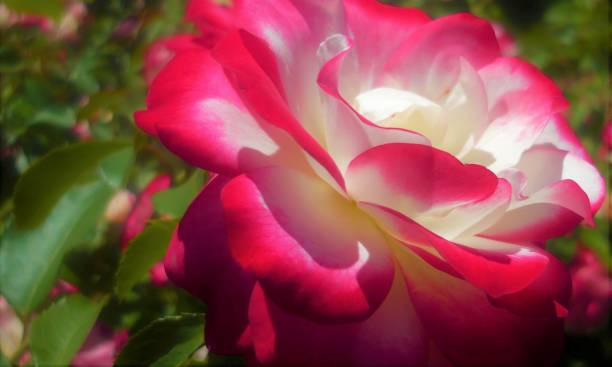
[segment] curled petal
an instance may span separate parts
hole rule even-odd
[[[548,264],[540,276],[524,289],[516,293],[506,295],[496,298],[490,298],[492,304],[506,309],[518,315],[528,317],[546,317],[550,318],[559,317],[565,317],[567,314],[567,309],[571,292],[571,278],[567,267],[552,255],[545,253],[541,253],[548,257]]]
[[[567,108],[568,103],[555,83],[544,75],[535,67],[525,62],[514,58],[502,57],[479,71],[484,83],[489,106],[489,119],[490,123],[478,141],[473,154],[464,158],[465,161],[476,162],[486,165],[495,172],[510,167],[519,161],[522,153],[534,144],[550,120],[554,116]]]
[[[224,189],[222,198],[229,241],[233,256],[241,266],[259,280],[263,288],[269,296],[288,310],[314,320],[343,321],[367,318],[377,309],[387,294],[393,278],[394,266],[383,235],[368,218],[361,213],[355,206],[319,179],[307,176],[298,172],[275,167],[269,167],[236,177]]]
[[[151,134],[157,135],[164,145],[191,164],[216,172],[226,174],[231,176],[251,168],[273,164],[284,164],[292,166],[305,165],[301,150],[286,132],[265,122],[257,120],[244,105],[228,79],[223,69],[210,55],[209,51],[201,48],[183,52],[171,61],[155,80],[147,97],[148,110],[136,112],[136,122],[144,130]]]
[[[525,188],[525,193],[529,195],[554,184],[562,180],[572,180],[585,192],[588,197],[592,213],[596,212],[602,204],[605,194],[605,181],[591,161],[588,156],[583,156],[577,148],[572,151],[562,150],[549,143],[537,145],[525,152],[515,167],[522,171],[527,177],[527,184]],[[582,212],[576,212],[582,215]]]
[[[504,241],[537,243],[566,234],[573,229],[584,219],[592,225],[592,213],[588,198],[582,189],[573,180],[561,180],[535,193],[528,198],[523,200],[514,201],[507,212],[496,222],[480,234],[489,238]]]
[[[363,153],[351,162],[347,171],[347,187],[350,194],[357,200],[376,203],[396,210],[410,216],[428,211],[448,209],[463,204],[483,199],[491,195],[497,187],[497,177],[485,168],[477,165],[464,165],[450,154],[425,145],[409,144],[387,144],[375,147]]]

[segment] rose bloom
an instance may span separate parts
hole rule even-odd
[[[136,113],[137,124],[188,163],[217,173],[190,206],[173,237],[164,263],[170,279],[207,303],[206,344],[213,353],[243,355],[255,365],[306,366],[432,366],[436,365],[537,366],[554,364],[560,352],[571,284],[567,268],[542,248],[547,240],[567,233],[584,220],[590,224],[604,197],[604,182],[562,115],[568,104],[556,85],[529,63],[502,55],[490,23],[465,13],[432,20],[418,9],[398,8],[368,0],[322,1],[242,0],[220,13],[232,19],[212,46],[195,47],[177,54],[154,80],[147,97],[147,109]]]

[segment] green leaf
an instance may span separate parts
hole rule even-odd
[[[0,352],[0,367],[10,367],[11,365],[10,361]]]
[[[112,142],[91,141],[72,145],[54,150],[33,164],[21,177],[16,185],[14,198],[16,223],[20,227],[34,227],[42,223],[45,218],[59,199],[66,191],[79,182],[95,173],[100,161],[114,153],[129,146],[127,142]]]
[[[198,170],[184,183],[174,188],[156,193],[153,197],[153,201],[155,209],[158,213],[169,214],[176,218],[182,217],[187,208],[193,199],[199,192],[201,190],[204,183],[205,175],[205,171]]]
[[[115,366],[127,366],[142,365],[160,367],[171,367],[181,365],[199,347],[203,344],[203,314],[187,314],[185,315],[168,317],[156,320],[136,334],[131,337],[115,361]]]
[[[91,177],[90,181],[79,184],[64,194],[43,223],[38,227],[30,229],[19,228],[12,220],[2,237],[0,248],[0,290],[16,311],[23,316],[34,310],[45,298],[53,286],[63,259],[66,253],[82,242],[95,227],[115,191],[111,183],[122,179],[125,173],[118,170],[105,170],[99,166],[95,170],[99,175]],[[113,158],[126,159],[125,155],[120,152]]]
[[[163,258],[175,227],[176,227],[177,221],[153,221],[144,231],[129,243],[127,251],[123,255],[117,273],[116,293],[121,298],[127,297],[133,286],[143,279],[153,265]]]
[[[77,120],[75,111],[72,108],[64,106],[51,106],[42,108],[37,112],[35,113],[30,122],[30,124],[43,123],[59,126],[65,128],[70,128]]]
[[[608,237],[606,228],[608,224],[603,220],[598,220],[596,228],[581,227],[579,231],[579,236],[582,243],[592,250],[606,267],[610,270],[612,266],[611,262],[609,261],[610,257],[610,242]]]
[[[11,9],[17,11],[49,16],[50,17],[59,20],[64,11],[63,0],[2,0]]]
[[[67,366],[86,338],[94,324],[104,304],[104,300],[93,301],[79,294],[73,294],[59,300],[33,320],[31,328],[31,350],[34,363],[39,366]]]

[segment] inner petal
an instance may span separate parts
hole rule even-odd
[[[360,93],[355,99],[355,106],[356,110],[371,121],[381,126],[407,129],[420,133],[425,136],[431,141],[433,145],[437,145],[441,142],[446,130],[446,125],[442,115],[442,108],[437,103],[419,95],[408,91],[389,87],[379,87]]]

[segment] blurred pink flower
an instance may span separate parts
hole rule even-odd
[[[113,32],[113,36],[121,38],[128,38],[133,37],[140,26],[140,23],[138,19],[134,17],[131,17],[120,22]]]
[[[89,128],[89,124],[86,122],[77,122],[72,126],[71,130],[75,137],[80,141],[90,140],[92,137],[91,132]]]
[[[569,314],[566,320],[568,329],[578,333],[583,333],[598,327],[604,326],[607,320],[612,302],[612,279],[608,271],[604,265],[593,251],[585,247],[581,246],[571,266],[571,270],[573,291],[569,306]]]
[[[152,216],[154,211],[152,199],[153,195],[170,187],[171,183],[171,177],[166,174],[160,174],[150,181],[143,191],[139,194],[133,207],[125,223],[121,239],[121,245],[122,249],[126,249],[130,240],[137,236],[145,227],[148,221]]]
[[[38,27],[43,32],[54,38],[64,40],[73,40],[77,38],[78,34],[78,29],[84,20],[87,14],[87,7],[80,1],[68,1],[66,7],[65,12],[61,18],[57,23],[50,18],[41,15],[15,12],[3,4],[0,4],[0,28],[7,28],[15,26],[20,27]]]
[[[94,327],[79,351],[74,357],[71,363],[72,367],[111,367],[116,356],[128,339],[128,332],[125,330],[115,332],[110,328],[98,322]]]
[[[56,284],[52,289],[49,294],[49,297],[54,298],[64,294],[69,294],[78,293],[79,289],[74,285],[66,281],[62,280],[58,280]]]
[[[130,240],[137,236],[145,227],[148,221],[153,215],[154,211],[152,199],[154,194],[169,188],[171,184],[171,177],[166,174],[162,174],[155,177],[145,188],[138,197],[126,221],[122,235],[121,244],[123,251],[128,247]],[[160,286],[167,282],[167,277],[162,263],[161,262],[150,268],[150,276],[153,284]]]

